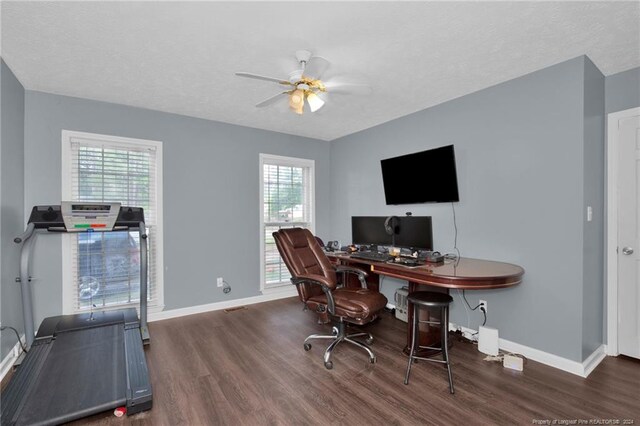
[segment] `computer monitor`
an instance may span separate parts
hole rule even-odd
[[[395,236],[395,246],[402,247],[426,250],[433,250],[432,219],[430,216],[405,216],[399,218],[398,232]]]
[[[392,237],[386,233],[384,224],[386,219],[386,216],[352,216],[352,243],[362,245],[392,245]]]

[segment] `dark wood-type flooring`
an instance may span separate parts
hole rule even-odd
[[[264,425],[347,424],[351,425],[422,424],[454,425],[469,424],[535,424],[535,420],[620,420],[629,419],[640,425],[640,361],[623,357],[609,357],[586,379],[531,361],[526,362],[524,373],[502,368],[502,364],[483,361],[484,356],[470,343],[456,342],[450,352],[456,393],[449,395],[445,368],[438,364],[421,362],[413,366],[409,387],[403,384],[407,358],[401,353],[406,340],[406,324],[385,313],[381,319],[366,327],[376,338],[373,348],[378,359],[376,364],[369,364],[367,354],[351,345],[342,343],[334,353],[334,370],[325,370],[321,356],[328,341],[317,340],[309,352],[303,351],[302,342],[307,335],[316,332],[330,332],[330,327],[316,324],[314,314],[303,311],[297,297],[253,305],[231,312],[218,311],[151,323],[150,328],[152,342],[146,351],[154,392],[154,406],[151,411],[130,417],[116,418],[109,413],[85,419],[77,424],[230,425]]]

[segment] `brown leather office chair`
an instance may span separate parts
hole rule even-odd
[[[311,310],[317,312],[327,312],[338,321],[331,335],[312,334],[305,339],[303,348],[307,351],[311,349],[310,339],[333,339],[324,354],[324,364],[327,369],[334,367],[331,358],[332,352],[339,343],[345,341],[363,349],[368,353],[371,363],[376,362],[376,357],[367,344],[371,344],[373,340],[371,334],[362,332],[346,335],[346,323],[362,325],[374,320],[387,303],[386,297],[379,292],[366,289],[366,272],[359,269],[345,266],[333,266],[309,230],[301,228],[286,228],[273,233],[276,245],[284,262],[292,275],[291,281],[297,288],[300,299]],[[357,274],[361,284],[361,288],[338,287],[336,272],[351,273]],[[353,338],[367,336],[365,344]]]

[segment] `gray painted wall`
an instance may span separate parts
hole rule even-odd
[[[588,358],[603,342],[604,300],[604,264],[605,260],[604,245],[604,168],[605,160],[604,137],[605,119],[604,115],[605,99],[605,80],[603,75],[590,59],[585,57],[584,84],[584,131],[583,174],[584,178],[583,223],[583,267],[582,332],[582,359]],[[593,219],[588,223],[586,212],[589,205],[593,211]]]
[[[19,275],[19,247],[13,242],[13,238],[24,230],[23,206],[24,202],[24,181],[23,177],[24,167],[23,149],[24,143],[24,89],[4,61],[0,61],[0,118],[1,122],[0,133],[0,232],[1,268],[0,299],[1,311],[0,318],[3,325],[12,326],[18,329],[20,333],[24,333],[20,293],[20,289],[14,278]],[[0,359],[4,358],[16,342],[15,334],[10,330],[1,333]]]
[[[316,165],[316,231],[320,236],[329,233],[329,143],[321,141],[113,104],[27,91],[25,113],[25,210],[36,204],[59,203],[61,196],[61,129],[163,141],[164,162],[164,234],[165,300],[166,310],[259,295],[259,153],[265,153],[313,159]],[[60,236],[40,236],[34,257],[36,321],[61,312],[61,275]],[[214,285],[217,276],[223,276],[233,289],[226,295]]]
[[[452,252],[454,235],[451,204],[431,204],[400,206],[385,206],[379,161],[385,158],[450,144],[455,144],[461,202],[455,204],[459,232],[458,245],[463,256],[498,260],[519,264],[526,269],[523,284],[503,290],[466,292],[470,303],[475,306],[480,298],[488,301],[488,325],[499,329],[500,337],[573,360],[582,361],[583,265],[584,234],[583,223],[583,207],[586,197],[583,172],[584,86],[585,60],[580,57],[331,142],[331,205],[341,207],[331,211],[332,239],[350,240],[350,216],[403,214],[410,210],[415,215],[433,215],[435,247],[443,252]],[[467,313],[458,293],[453,292],[452,322],[477,329],[483,317],[477,312]],[[390,298],[400,282],[385,278],[380,289]],[[437,185],[438,176],[431,176],[425,169],[425,177]]]
[[[605,88],[606,92],[605,101],[605,112],[610,113],[640,106],[640,67],[605,77]]]

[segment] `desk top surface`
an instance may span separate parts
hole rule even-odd
[[[352,258],[347,254],[335,254],[329,253],[328,255],[341,261],[354,264],[368,264],[371,272],[401,279],[416,283],[441,287],[467,289],[487,289],[513,286],[521,282],[524,271],[522,267],[508,263],[487,260],[467,258],[461,258],[457,260],[447,260],[443,263],[437,264],[427,264],[416,267],[408,267],[403,265]]]

